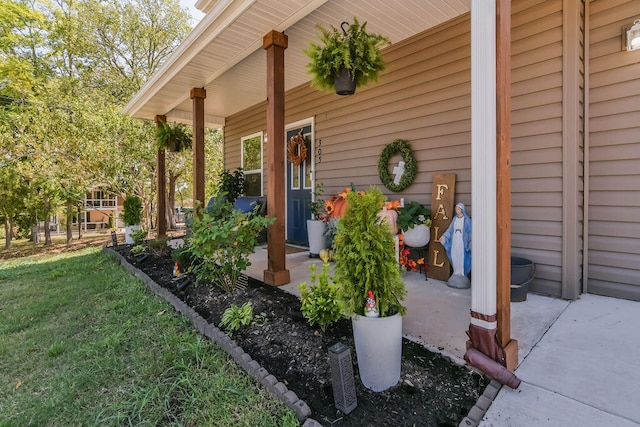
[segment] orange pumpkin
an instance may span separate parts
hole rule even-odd
[[[378,217],[382,218],[382,221],[388,223],[390,230],[393,235],[397,234],[399,230],[397,225],[397,221],[398,213],[395,209],[387,209],[387,207],[383,207],[383,209],[378,213]]]

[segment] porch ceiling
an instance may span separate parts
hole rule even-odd
[[[134,117],[151,120],[158,114],[165,114],[169,120],[190,123],[192,119],[192,103],[190,99],[190,89],[203,86],[208,94],[204,104],[206,127],[222,127],[226,117],[266,99],[266,54],[262,47],[263,36],[272,30],[284,32],[289,38],[289,46],[285,52],[285,90],[290,89],[311,80],[306,71],[307,58],[304,51],[310,41],[317,40],[318,33],[317,24],[339,26],[342,21],[351,21],[356,15],[360,22],[367,21],[369,30],[386,36],[394,43],[468,12],[470,8],[470,0],[219,0],[214,2],[207,14],[171,56],[125,107],[124,112]]]

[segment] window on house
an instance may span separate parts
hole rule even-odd
[[[262,196],[263,183],[262,180],[262,149],[263,135],[261,132],[256,134],[250,135],[241,139],[242,144],[241,165],[243,169],[245,178],[245,196]]]

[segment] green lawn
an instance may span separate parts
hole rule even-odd
[[[268,394],[248,376],[216,345],[199,336],[188,322],[165,302],[148,293],[142,284],[128,274],[109,256],[97,248],[88,248],[73,252],[0,260],[0,426],[33,425],[65,426],[90,425],[299,426],[294,413]]]

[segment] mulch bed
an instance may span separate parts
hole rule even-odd
[[[359,379],[350,320],[343,319],[323,332],[309,325],[301,315],[299,298],[278,288],[268,286],[259,281],[249,278],[245,288],[237,290],[232,294],[224,293],[219,287],[208,284],[190,285],[181,291],[176,289],[176,281],[172,280],[173,261],[170,256],[159,257],[152,254],[141,263],[131,254],[130,247],[121,245],[116,250],[132,264],[147,274],[157,283],[170,291],[190,306],[211,324],[219,325],[222,314],[232,304],[239,306],[250,300],[253,304],[254,322],[231,335],[232,339],[263,367],[308,404],[312,411],[312,418],[327,426],[458,426],[482,393],[489,381],[481,375],[456,364],[439,354],[431,352],[419,344],[403,339],[402,373],[399,384],[384,392],[376,393],[364,388]],[[356,387],[358,407],[346,416],[335,408],[328,356],[328,348],[340,341],[351,348]]]

